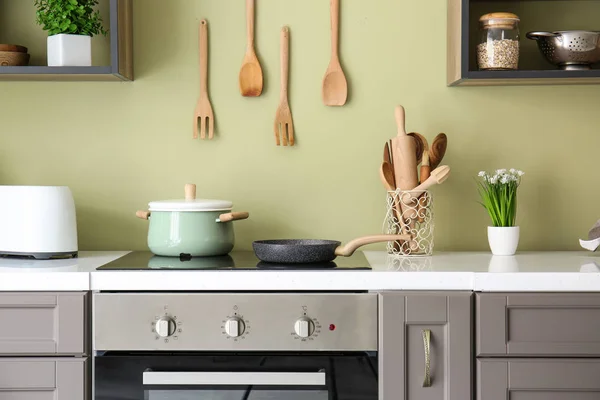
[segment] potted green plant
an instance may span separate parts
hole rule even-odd
[[[478,188],[481,199],[481,204],[487,211],[491,219],[492,225],[488,227],[488,241],[493,254],[503,256],[514,255],[517,249],[519,241],[520,229],[516,224],[517,200],[517,190],[520,184],[524,172],[516,169],[499,169],[492,174],[482,171],[479,174]]]
[[[103,27],[103,22],[99,12],[96,8],[99,0],[33,0],[37,9],[36,16],[37,23],[42,26],[44,30],[48,31],[47,50],[48,66],[91,66],[91,36],[102,34],[106,36],[107,32]]]

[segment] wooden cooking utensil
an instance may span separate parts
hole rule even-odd
[[[331,57],[330,62],[323,80],[322,89],[322,95],[323,101],[326,106],[342,106],[346,103],[348,90],[346,78],[341,66],[338,53],[339,41],[339,0],[330,0],[331,28]]]
[[[410,194],[406,193],[405,196],[412,196],[413,200],[417,198],[422,195],[425,191],[430,189],[431,187],[435,185],[444,183],[448,178],[450,174],[450,166],[440,166],[433,170],[430,177],[412,190]],[[410,201],[410,199],[403,197],[406,202]]]
[[[247,26],[247,47],[239,77],[239,85],[242,96],[249,97],[257,97],[261,95],[263,88],[263,75],[261,66],[255,51],[254,40],[255,8],[255,0],[246,0]]]
[[[393,192],[396,190],[395,186],[394,177],[394,173],[393,169],[389,163],[384,161],[380,168],[380,178],[385,188],[389,192]],[[397,196],[395,196],[393,209],[394,215],[400,227],[400,232],[405,232],[406,230],[405,224],[402,218],[402,211]],[[399,246],[396,242],[393,247],[399,250]]]
[[[417,165],[421,163],[423,154],[424,151],[429,149],[429,146],[427,141],[425,137],[420,134],[415,132],[412,132],[408,134],[408,135],[414,138],[416,147],[416,153]]]
[[[206,139],[208,133],[208,139],[213,139],[214,135],[214,116],[208,93],[208,22],[204,19],[200,22],[199,41],[200,65],[200,96],[194,114],[194,125],[193,138],[198,139],[198,131],[200,131],[200,139]]]
[[[289,28],[286,26],[281,29],[281,62],[281,83],[280,102],[276,114],[274,129],[277,147],[281,144],[285,146],[289,145],[294,146],[295,141],[292,115],[288,100],[288,85],[289,63]]]
[[[392,144],[393,160],[395,172],[396,189],[405,190],[411,190],[417,186],[418,182],[416,156],[416,146],[414,138],[406,134],[405,127],[405,109],[401,106],[397,106],[395,110],[395,116],[398,129],[398,133],[396,137],[392,139]]]
[[[386,141],[385,145],[384,146],[384,154],[383,161],[389,164],[391,173],[392,175],[392,181],[395,191],[395,179],[393,167],[392,156],[390,145],[390,143]]]
[[[425,150],[423,154],[421,166],[420,171],[420,182],[424,182],[430,177],[431,173],[431,169],[429,159],[429,151]],[[418,221],[422,222],[424,221],[422,209],[421,205],[422,197],[419,197],[419,206],[417,212],[419,216]],[[425,194],[421,196],[425,196]]]
[[[429,156],[430,156],[430,164],[432,169],[437,168],[443,159],[445,155],[447,148],[447,137],[445,133],[441,133],[437,135],[432,143]]]
[[[431,169],[429,155],[429,151],[425,150],[423,154],[421,166],[420,171],[420,182],[424,182],[425,181],[430,177],[431,173]]]
[[[381,166],[380,169],[380,177],[382,182],[384,186],[387,191],[395,191],[395,183],[393,177],[393,171],[390,164],[388,162],[384,161]]]

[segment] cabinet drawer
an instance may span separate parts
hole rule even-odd
[[[379,400],[426,400],[435,399],[458,400],[470,400],[472,396],[471,372],[473,367],[472,360],[472,293],[425,293],[383,292],[379,298]],[[425,383],[428,371],[430,379],[429,383]]]
[[[86,314],[87,310],[86,303],[87,296],[85,292],[78,293],[0,293],[0,321],[9,321],[0,332],[0,354],[11,355],[30,354],[34,355],[57,354],[86,354],[86,327],[87,321]]]
[[[478,356],[600,356],[600,294],[500,294],[482,293],[476,295],[476,347]]]
[[[600,359],[479,359],[477,363],[477,400],[597,400],[600,396]]]
[[[0,400],[84,400],[86,396],[86,387],[88,366],[87,359],[68,358],[64,359],[42,358],[1,358],[0,363]]]

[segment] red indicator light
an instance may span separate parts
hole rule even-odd
[[[329,326],[329,330],[332,331],[334,331],[336,328],[335,324],[330,324]]]

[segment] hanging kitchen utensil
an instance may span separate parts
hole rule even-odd
[[[288,85],[289,63],[289,29],[286,25],[281,31],[280,48],[281,54],[281,81],[280,102],[276,114],[274,129],[277,147],[281,144],[284,146],[294,146],[295,141],[292,115],[288,100]]]
[[[355,239],[342,246],[340,241],[326,240],[315,240],[311,239],[301,240],[265,240],[253,242],[253,248],[256,255],[260,260],[265,262],[284,263],[292,264],[326,262],[334,260],[338,256],[350,257],[359,247],[369,244],[397,240],[402,240],[406,241],[411,239],[411,235],[373,235]]]
[[[242,96],[249,97],[256,97],[261,95],[263,88],[263,75],[261,66],[255,51],[254,40],[255,8],[255,0],[246,0],[247,28],[247,47],[239,77],[239,85]]]
[[[437,135],[432,143],[429,155],[430,157],[430,164],[432,169],[437,168],[440,164],[444,157],[447,149],[447,137],[445,133],[441,133]]]
[[[339,0],[330,0],[331,28],[331,57],[330,62],[323,80],[322,89],[322,95],[323,101],[326,106],[342,106],[346,103],[348,90],[346,77],[342,69],[339,57]]]
[[[250,215],[246,212],[231,212],[233,206],[230,201],[216,200],[196,199],[196,186],[188,183],[185,187],[185,199],[150,202],[148,211],[137,211],[136,216],[143,219],[149,219],[150,223],[148,231],[148,246],[153,253],[157,255],[170,257],[184,255],[195,256],[220,256],[228,253],[234,248],[234,238],[233,221],[247,219]]]
[[[208,93],[208,22],[204,19],[200,22],[199,39],[200,76],[200,94],[194,115],[193,139],[197,139],[199,130],[201,139],[213,139],[214,135],[214,116]]]
[[[401,106],[397,106],[395,110],[395,115],[398,132],[397,136],[392,139],[392,147],[394,167],[395,171],[396,189],[405,190],[411,190],[418,185],[416,154],[416,146],[414,138],[406,134],[405,127],[405,109]]]

